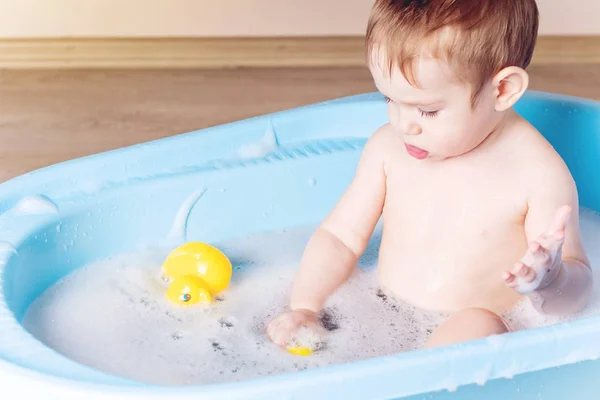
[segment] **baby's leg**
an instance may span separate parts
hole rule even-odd
[[[502,319],[494,313],[485,309],[479,308],[468,308],[460,311],[454,314],[441,324],[437,328],[430,336],[425,344],[425,348],[429,348],[457,343],[481,338],[497,334],[501,334],[509,331]]]

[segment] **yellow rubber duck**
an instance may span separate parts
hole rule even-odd
[[[167,257],[162,267],[163,277],[169,280],[170,284],[166,292],[167,299],[179,305],[208,304],[215,302],[214,296],[227,288],[230,282],[232,274],[232,264],[225,254],[213,246],[200,242],[188,242],[174,249]]]

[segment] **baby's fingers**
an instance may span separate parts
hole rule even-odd
[[[546,232],[549,237],[553,237],[557,232],[563,232],[563,236],[571,215],[572,209],[569,205],[562,205],[556,212],[553,220],[548,227]]]
[[[509,287],[514,288],[523,283],[528,283],[535,279],[535,271],[521,263],[516,263],[513,272],[507,271],[504,272],[503,277],[504,281]],[[530,276],[533,274],[533,277]]]
[[[505,271],[503,275],[503,278],[505,282],[509,287],[514,288],[515,288],[517,284],[517,280],[515,275],[512,273],[508,271]]]
[[[519,277],[521,282],[529,283],[533,281],[536,277],[536,273],[534,269],[528,266],[521,262],[517,262],[514,267],[513,272],[514,274]]]
[[[281,322],[275,331],[274,331],[272,340],[276,344],[281,347],[285,347],[293,336],[299,327],[298,321],[291,318],[286,318],[286,320]]]
[[[538,237],[538,241],[541,246],[541,252],[546,253],[550,253],[556,249],[563,245],[565,238],[565,230],[559,230],[549,235],[544,235],[539,238]]]
[[[278,330],[282,320],[281,316],[280,316],[269,323],[266,330],[267,335],[273,342],[275,334]]]
[[[269,334],[270,337],[272,342],[281,347],[285,346],[286,343],[289,337],[289,331],[284,324],[279,324],[276,328],[272,330]]]
[[[538,274],[535,270],[522,262],[519,262],[515,264],[512,272],[506,271],[503,276],[506,284],[511,288],[522,294],[527,294],[536,290],[539,285],[539,281],[544,276]]]

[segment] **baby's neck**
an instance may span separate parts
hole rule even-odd
[[[504,140],[506,136],[511,130],[511,126],[516,122],[519,117],[517,113],[511,108],[505,112],[482,142],[468,153],[473,154],[472,155],[484,152],[491,148],[499,145]]]

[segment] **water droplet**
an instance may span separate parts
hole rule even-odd
[[[173,340],[179,340],[183,338],[184,336],[182,332],[176,331],[171,336]]]
[[[61,232],[61,225],[63,224],[59,223],[56,227],[56,232],[59,233]]]
[[[309,178],[308,182],[309,186],[314,186],[316,185],[316,181],[315,178],[311,178],[313,177]]]

